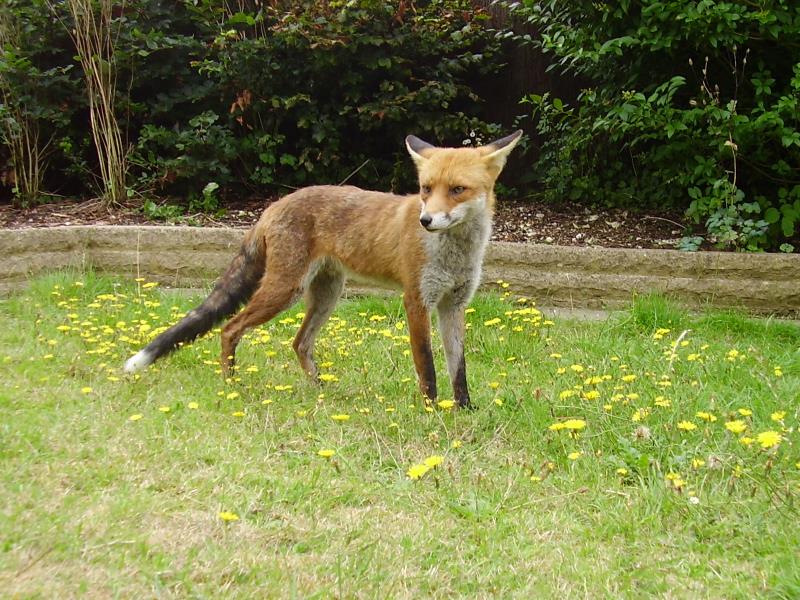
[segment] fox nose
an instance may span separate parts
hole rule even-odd
[[[420,218],[420,222],[422,226],[426,228],[431,224],[433,220],[431,216],[427,214],[423,214]]]

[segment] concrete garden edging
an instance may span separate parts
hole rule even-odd
[[[718,252],[685,253],[671,250],[639,250],[572,247],[492,242],[484,264],[484,286],[502,278],[513,291],[534,298],[539,305],[612,309],[627,305],[636,293],[660,292],[686,305],[742,308],[754,312],[796,316],[800,314],[800,255],[722,253]],[[146,226],[66,226],[49,228],[0,229],[0,252],[4,258],[4,268],[0,272],[0,295],[25,287],[29,276],[56,269],[90,267],[100,271],[131,277],[140,276],[176,287],[208,288],[232,258],[244,234],[244,229]]]

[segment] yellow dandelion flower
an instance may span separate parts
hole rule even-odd
[[[563,400],[576,395],[577,392],[574,390],[565,390],[559,393],[559,399]]]
[[[583,455],[583,453],[578,451],[576,451],[568,454],[568,459],[573,461],[578,459],[579,458]]]
[[[331,416],[331,419],[335,421],[344,422],[349,420],[351,415],[347,414],[337,414]]]
[[[497,389],[500,385],[500,383],[496,381],[491,381],[493,382],[489,382],[488,385],[491,389]]]
[[[616,474],[617,474],[624,477],[624,476],[628,475],[629,471],[625,468],[619,468],[617,469],[616,470]]]
[[[499,398],[495,398],[494,401],[494,403],[498,406],[503,406],[504,403],[503,400]]]
[[[590,390],[592,391],[585,392],[583,395],[585,399],[590,400],[595,400],[599,398],[601,393],[596,390]]]
[[[549,357],[554,359],[558,359],[562,358],[562,355],[559,353],[551,353],[549,356]]]
[[[137,421],[143,418],[143,415],[138,413],[130,416],[129,419],[131,421]]]
[[[500,318],[495,318],[484,321],[484,326],[490,327],[498,324],[502,322]]]
[[[239,397],[241,395],[237,392],[234,391],[227,394],[226,395],[226,399],[229,400],[233,400]]]
[[[779,378],[783,376],[783,372],[781,367],[777,366],[774,369],[774,376]]]
[[[750,416],[752,415],[752,411],[750,409],[744,408],[739,408],[737,411],[740,415],[745,416]]]
[[[576,373],[580,373],[584,371],[585,370],[583,366],[579,364],[574,364],[569,367],[572,371]]]
[[[456,449],[461,447],[463,443],[462,442],[461,440],[454,440],[451,445],[452,448]]]
[[[82,387],[80,391],[84,394],[88,394],[92,392],[94,388],[87,386],[84,387]]]
[[[586,422],[581,419],[571,419],[561,422],[553,423],[548,428],[553,431],[558,431],[563,429],[567,429],[572,432],[576,432],[582,430],[586,427]]]
[[[245,416],[245,412],[243,411],[235,411],[231,413],[232,416],[237,417],[243,417]]]
[[[193,401],[192,401],[188,403],[187,406],[190,409],[195,410],[199,408],[199,404],[197,402]]]
[[[586,422],[581,419],[569,419],[563,423],[565,429],[569,429],[574,431],[578,431],[583,430],[586,426]]]
[[[771,420],[778,422],[782,421],[785,417],[787,412],[783,411],[775,411],[770,416]]]
[[[623,382],[631,382],[637,379],[637,376],[633,374],[628,374],[630,375],[626,375],[621,378]]]
[[[455,404],[454,400],[442,400],[437,403],[438,406],[443,409],[446,410],[452,409]]]
[[[759,433],[756,437],[756,439],[762,448],[766,449],[778,446],[782,439],[780,433],[770,430]]]
[[[689,421],[683,420],[685,421],[680,421],[677,425],[678,429],[685,431],[691,431],[697,429],[697,425]]]
[[[717,419],[717,417],[711,413],[702,411],[700,411],[696,413],[697,417],[708,422],[715,422]]]
[[[239,520],[239,516],[235,513],[226,511],[223,511],[218,514],[218,517],[225,522],[230,522]]]
[[[424,464],[415,464],[410,467],[407,471],[407,475],[410,479],[415,480],[419,479],[427,473],[431,468]]]
[[[168,406],[160,406],[158,409],[159,411],[163,413],[167,413],[170,412],[171,408]]]
[[[725,423],[725,428],[732,433],[737,434],[744,432],[746,430],[747,426],[745,422],[741,420],[732,420],[734,421],[729,421]]]
[[[755,441],[753,437],[744,436],[739,439],[740,443],[746,446],[750,446]]]
[[[325,458],[330,458],[336,454],[335,450],[331,449],[320,449],[317,454],[322,457]]]
[[[328,373],[324,373],[319,375],[319,380],[325,382],[335,382],[339,381],[338,377],[336,375]]]
[[[433,455],[426,458],[422,463],[429,468],[435,468],[443,462],[443,456],[437,455]]]

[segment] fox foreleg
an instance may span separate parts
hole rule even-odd
[[[447,366],[453,389],[455,401],[459,407],[470,407],[470,400],[466,377],[466,366],[464,353],[465,323],[464,306],[444,299],[438,305],[439,328],[445,352]]]
[[[424,396],[430,400],[435,400],[437,396],[436,376],[431,347],[430,330],[431,325],[429,312],[419,295],[407,292],[404,296],[404,306],[407,314],[412,352],[420,390]]]

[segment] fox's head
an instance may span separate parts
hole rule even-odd
[[[494,211],[494,184],[505,164],[507,156],[520,139],[523,131],[519,130],[512,134],[481,147],[438,148],[412,135],[406,137],[406,146],[416,165],[419,177],[421,206],[420,223],[429,231],[437,231],[451,228],[481,213]]]

